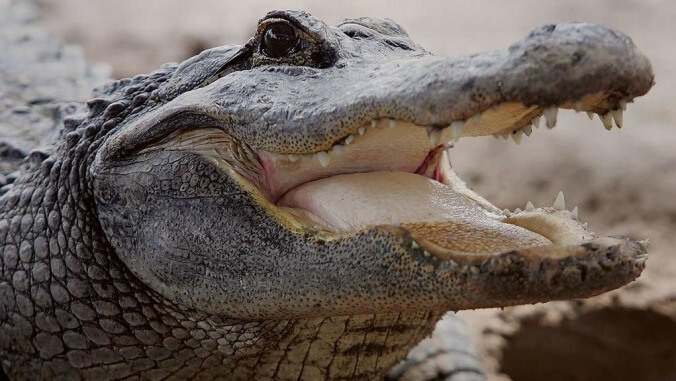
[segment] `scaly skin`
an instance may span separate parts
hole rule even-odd
[[[413,42],[394,22],[362,18],[332,28],[302,12],[273,12],[261,21],[258,33],[246,45],[214,48],[177,65],[107,85],[88,103],[89,113],[68,118],[51,155],[35,156],[0,199],[0,352],[3,370],[13,379],[196,379],[378,379],[429,334],[444,310],[508,305],[589,296],[623,285],[638,276],[643,267],[643,247],[627,238],[588,238],[584,242],[518,249],[468,258],[427,256],[411,246],[412,234],[400,225],[382,225],[339,236],[298,224],[269,205],[265,198],[276,196],[259,177],[268,170],[260,157],[313,154],[327,149],[371,119],[389,118],[424,126],[445,126],[500,105],[519,103],[531,108],[522,116],[500,127],[503,132],[518,129],[545,107],[579,101],[583,109],[604,114],[620,102],[646,93],[652,84],[650,64],[624,35],[590,24],[568,24],[543,26],[506,51],[453,59],[434,57]],[[303,32],[297,52],[280,58],[267,58],[260,46],[266,26],[281,18]],[[179,144],[195,128],[217,132],[204,141]],[[475,128],[467,134],[492,133]]]

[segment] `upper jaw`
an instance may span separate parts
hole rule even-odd
[[[654,83],[651,65],[626,36],[599,26],[587,24],[558,24],[539,28],[506,50],[456,58],[446,58],[427,55],[416,57],[391,57],[384,53],[360,58],[343,58],[332,67],[321,69],[299,67],[297,75],[292,77],[275,67],[259,67],[233,72],[205,86],[185,92],[158,109],[147,114],[120,136],[120,149],[127,150],[147,140],[146,135],[157,134],[169,120],[179,114],[192,113],[210,117],[214,123],[259,152],[302,155],[326,151],[350,135],[356,136],[360,127],[371,120],[390,119],[410,122],[419,126],[445,127],[455,123],[471,121],[473,116],[482,115],[482,120],[489,120],[492,107],[513,105],[514,109],[508,123],[498,120],[465,129],[465,136],[509,133],[524,127],[551,107],[569,108],[599,114],[605,122],[610,122],[613,112],[649,90]],[[485,129],[484,126],[500,126],[500,129]],[[492,117],[499,118],[505,113],[494,113]]]
[[[586,24],[561,24],[551,28],[539,29],[506,50],[465,57],[449,58],[428,55],[417,57],[367,57],[361,60],[344,59],[338,63],[342,65],[311,73],[298,81],[262,73],[262,82],[273,84],[270,88],[258,87],[257,91],[273,101],[253,122],[251,136],[257,150],[283,154],[308,154],[329,150],[347,136],[357,134],[357,129],[371,120],[390,119],[410,122],[419,126],[447,127],[454,122],[469,121],[475,114],[489,119],[492,107],[514,105],[508,122],[497,120],[467,129],[465,137],[510,132],[522,127],[551,107],[565,108],[611,116],[611,111],[622,109],[622,105],[647,92],[653,84],[653,75],[649,62],[624,35],[598,26]],[[236,86],[228,80],[219,85],[229,88]],[[501,126],[500,130],[485,130],[484,126]],[[506,115],[505,110],[492,116],[498,118]]]

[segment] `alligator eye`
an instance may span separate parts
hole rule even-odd
[[[264,54],[268,55],[269,57],[276,58],[282,57],[291,53],[295,50],[298,42],[298,37],[295,28],[286,23],[279,22],[271,25],[265,30],[262,47]]]

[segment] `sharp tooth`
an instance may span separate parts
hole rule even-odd
[[[328,166],[330,162],[330,158],[328,153],[325,151],[319,151],[321,152],[317,152],[316,156],[319,161],[321,166],[323,167],[327,167]]]
[[[371,120],[371,127],[374,128],[377,126],[377,121],[375,120]]]
[[[463,132],[465,124],[464,121],[455,121],[450,124],[451,129],[451,133],[452,139],[456,142],[459,140]]]
[[[540,124],[540,120],[541,116],[539,115],[531,119],[531,123],[535,128],[539,128]]]
[[[588,223],[586,222],[582,224],[583,229],[585,229],[585,231],[588,227]]]
[[[481,113],[477,113],[471,117],[471,122],[476,125],[477,124],[479,124],[481,117]]]
[[[500,139],[501,138],[501,134],[495,133],[491,135],[493,136],[493,137],[497,139]]]
[[[430,257],[431,255],[428,251],[424,250],[426,251],[423,251],[423,256],[426,257]]]
[[[503,214],[508,215],[512,212],[508,209],[506,208],[502,210]]]
[[[449,167],[450,168],[451,168],[452,170],[453,166],[451,162],[451,157],[450,148],[448,148],[448,149],[444,151],[445,156],[446,156]]]
[[[551,129],[551,128],[555,127],[557,120],[558,107],[552,106],[552,107],[548,107],[544,109],[543,114],[545,116],[546,126]]]
[[[516,208],[514,212],[516,214],[520,213],[523,211],[519,208]]]
[[[619,105],[621,109],[626,111],[627,103],[627,101],[625,100],[620,100],[619,103]]]
[[[604,126],[606,130],[610,131],[612,128],[612,117],[610,113],[606,113],[606,114],[601,116],[601,119]]]
[[[649,239],[646,239],[638,241],[639,245],[645,250],[647,249],[650,243],[650,241]]]
[[[644,255],[637,256],[635,259],[635,263],[639,265],[644,265],[648,257],[647,254],[642,254]]]
[[[396,120],[392,119],[389,119],[389,127],[392,128],[396,126]]]
[[[511,134],[511,136],[514,142],[518,145],[520,145],[522,137],[523,137],[523,132],[522,130],[518,130]]]
[[[411,244],[412,249],[418,249],[420,248],[418,243],[417,242],[413,240]]]
[[[441,134],[441,129],[434,127],[428,127],[427,129],[428,137],[430,144],[431,147],[436,147],[439,141]]]
[[[522,128],[523,133],[527,136],[530,136],[532,132],[532,125],[530,124],[528,124],[523,127]]]
[[[535,209],[533,204],[531,203],[533,202],[528,201],[525,208],[526,211],[533,211]]]
[[[296,162],[298,160],[298,156],[296,155],[291,154],[287,155],[288,160],[291,162]]]
[[[574,219],[579,219],[579,213],[577,205],[576,208],[575,206],[571,213]]]
[[[363,135],[365,132],[365,128],[366,127],[362,126],[358,128],[358,133],[359,135]]]
[[[332,147],[331,152],[333,152],[339,154],[343,152],[346,146],[338,144]]]
[[[623,111],[622,109],[618,109],[616,110],[612,110],[611,113],[616,125],[619,127],[617,128],[622,128],[623,118]]]
[[[554,208],[560,210],[565,210],[565,202],[564,195],[562,191],[560,191],[557,196],[553,205]]]
[[[583,103],[580,101],[576,101],[573,106],[575,111],[578,112],[582,111],[583,107]]]
[[[594,117],[594,113],[590,111],[587,111],[586,113],[589,119],[589,120],[593,120]]]
[[[345,145],[346,145],[350,144],[353,140],[354,142],[355,137],[354,135],[348,135],[345,139]]]

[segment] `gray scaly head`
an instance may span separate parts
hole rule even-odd
[[[0,354],[9,373],[20,378],[32,370],[41,375],[94,375],[109,371],[116,376],[148,374],[200,377],[228,374],[233,378],[341,377],[370,378],[380,376],[431,330],[441,311],[520,304],[591,296],[626,284],[641,274],[646,252],[640,243],[621,237],[598,237],[564,206],[562,197],[551,207],[505,213],[466,186],[452,170],[447,150],[461,138],[491,135],[510,136],[517,142],[536,128],[541,114],[552,128],[559,108],[596,113],[608,127],[614,118],[619,127],[626,104],[649,90],[654,82],[650,64],[625,35],[594,25],[577,23],[542,26],[506,50],[455,58],[436,57],[418,46],[396,22],[368,18],[350,19],[333,28],[303,12],[275,11],[260,21],[256,35],[244,45],[210,49],[177,65],[167,65],[155,73],[112,83],[89,102],[89,115],[68,118],[53,155],[33,165],[0,200],[1,273],[0,278]],[[368,332],[388,332],[377,345],[366,339]],[[360,355],[375,356],[375,363],[357,361]]]

